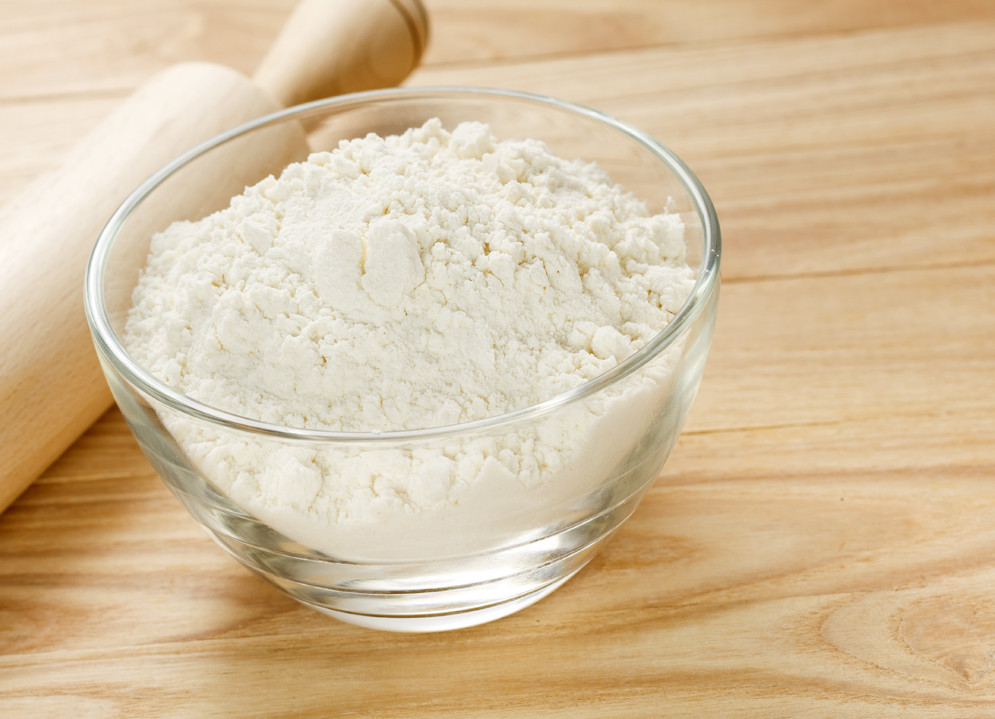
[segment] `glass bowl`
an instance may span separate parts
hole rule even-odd
[[[244,124],[205,142],[164,167],[134,191],[112,217],[98,239],[86,273],[85,307],[95,346],[114,397],[144,453],[174,494],[215,540],[244,565],[298,601],[352,624],[398,631],[434,631],[475,625],[514,613],[556,589],[592,559],[635,508],[660,471],[686,419],[701,378],[714,326],[719,290],[720,233],[714,209],[700,182],[670,150],[643,132],[606,114],[551,98],[504,91],[463,88],[417,88],[368,92],[305,104]],[[654,211],[679,213],[684,223],[688,263],[697,275],[692,292],[673,320],[642,349],[592,381],[536,405],[480,421],[445,427],[378,433],[310,431],[243,418],[197,402],[157,379],[130,356],[121,340],[132,296],[153,235],[179,219],[195,220],[226,206],[232,196],[313,150],[333,150],[342,139],[400,133],[435,116],[449,129],[466,119],[486,122],[499,139],[539,138],[562,158],[595,161]],[[369,490],[377,504],[373,512],[331,524],[304,520],[253,500],[231,479],[285,482],[292,492],[300,456],[328,469],[327,482],[339,481],[334,469],[356,461],[370,466]],[[390,492],[439,489],[452,499],[420,513],[397,508]],[[453,483],[441,458],[474,463],[472,482]],[[552,448],[559,459],[537,473],[533,457]]]

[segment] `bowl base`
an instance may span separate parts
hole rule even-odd
[[[442,614],[415,616],[388,616],[366,615],[340,611],[299,600],[302,604],[341,621],[370,629],[408,633],[423,633],[456,630],[479,625],[500,619],[522,610],[550,594],[575,575],[580,567],[569,574],[544,587],[524,595],[496,604],[472,610]]]

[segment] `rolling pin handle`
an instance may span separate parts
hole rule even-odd
[[[254,75],[254,81],[280,104],[286,107],[335,95],[398,85],[419,62],[428,38],[427,16],[419,0],[304,0],[298,4]]]

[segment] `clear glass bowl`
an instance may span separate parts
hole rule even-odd
[[[682,428],[699,385],[713,331],[719,291],[720,234],[714,208],[699,181],[672,152],[644,132],[603,113],[550,98],[510,92],[465,88],[379,90],[306,104],[247,123],[206,142],[167,165],[139,187],[115,213],[97,241],[86,275],[85,309],[103,371],[130,428],[153,466],[190,513],[226,551],[291,597],[342,620],[369,627],[402,631],[431,631],[475,625],[513,613],[553,591],[588,562],[633,511],[661,469]],[[341,139],[398,133],[438,116],[448,130],[465,119],[486,122],[498,138],[540,138],[560,157],[594,160],[657,213],[665,209],[683,216],[689,263],[698,276],[690,296],[673,321],[640,351],[593,381],[539,404],[485,420],[455,426],[375,434],[301,430],[247,419],[196,402],[151,375],[126,352],[121,339],[133,292],[153,234],[179,219],[196,219],[225,206],[233,195],[314,150],[332,150]],[[301,452],[328,467],[386,457],[403,469],[411,457],[456,456],[467,446],[492,459],[504,449],[524,465],[539,446],[555,446],[560,436],[582,437],[561,451],[562,465],[546,475],[516,474],[488,460],[475,481],[461,489],[458,503],[419,513],[397,512],[386,505],[374,521],[303,525],[295,519],[240,500],[236,490],[222,491],[217,458],[212,459],[212,446],[241,446],[249,456],[279,457]],[[249,476],[263,470],[250,464],[235,468]]]

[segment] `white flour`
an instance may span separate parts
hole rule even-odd
[[[652,215],[595,165],[561,160],[533,140],[497,142],[485,125],[464,122],[450,134],[434,119],[397,137],[367,136],[288,167],[278,179],[268,178],[232,200],[230,207],[195,223],[176,223],[154,239],[127,324],[125,344],[137,360],[160,378],[194,399],[239,415],[294,427],[348,431],[385,431],[450,425],[490,417],[543,401],[603,373],[639,349],[675,315],[693,286],[679,215]],[[482,437],[384,450],[359,447],[262,445],[255,438],[222,432],[175,416],[162,418],[193,463],[236,503],[299,542],[341,556],[395,558],[481,549],[517,525],[502,514],[517,514],[524,529],[560,505],[594,489],[627,450],[627,429],[649,423],[665,392],[677,348],[623,385],[540,423]],[[472,534],[457,546],[451,546],[453,531]]]

